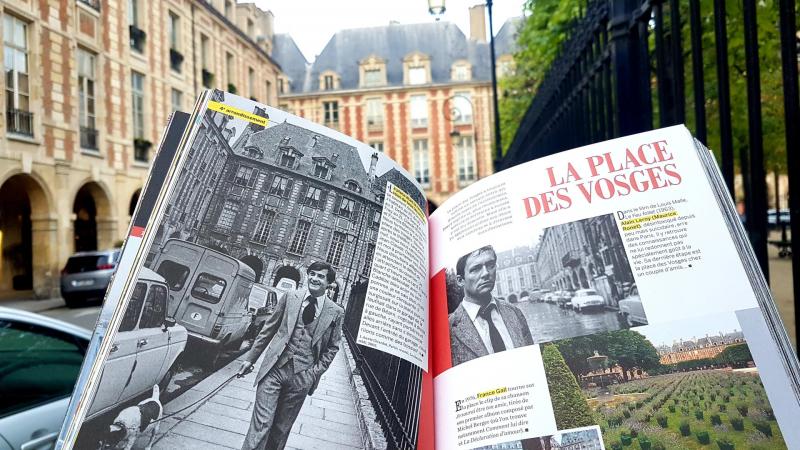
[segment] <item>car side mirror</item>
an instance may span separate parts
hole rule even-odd
[[[164,322],[163,331],[167,331],[167,329],[176,325],[176,320],[173,318],[165,318]]]

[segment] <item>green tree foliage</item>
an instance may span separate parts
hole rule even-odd
[[[719,364],[725,364],[737,368],[745,367],[754,360],[747,344],[740,344],[729,346],[714,358]]]
[[[508,148],[525,113],[561,46],[570,36],[575,23],[583,16],[587,0],[528,0],[525,7],[526,16],[518,31],[517,43],[518,51],[515,55],[516,74],[500,80],[501,95],[500,102],[501,130],[504,145]],[[786,157],[779,27],[778,0],[762,0],[757,3],[757,11],[763,139],[766,171],[786,172]],[[731,113],[735,162],[738,171],[740,163],[740,153],[748,148],[747,74],[745,59],[743,12],[741,2],[726,2],[727,8],[728,65],[730,79]],[[701,0],[702,47],[706,117],[709,147],[720,157],[720,118],[715,45],[713,0]],[[686,106],[686,122],[690,129],[696,130],[688,2],[679,2],[682,27],[681,38],[684,54],[684,63]],[[654,115],[654,127],[660,126],[658,115],[654,29],[649,32]],[[664,24],[670,24],[669,3],[664,3]]]
[[[556,346],[549,344],[542,347],[542,356],[556,422],[558,429],[566,429],[592,425],[596,422],[592,417],[590,408],[576,380]]]
[[[627,380],[629,371],[635,369],[649,371],[660,367],[659,356],[654,346],[641,334],[632,330],[620,330],[562,340],[555,344],[563,356],[573,373],[577,375],[588,373],[594,369],[590,366],[587,359],[596,351],[601,355],[607,356],[609,366],[619,365],[623,370],[623,377]]]

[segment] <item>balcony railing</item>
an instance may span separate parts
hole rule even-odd
[[[135,25],[129,25],[130,41],[130,47],[140,53],[144,52],[144,48],[146,39],[146,32]]]
[[[33,137],[33,118],[34,114],[31,112],[18,109],[9,109],[7,112],[7,117],[6,121],[8,132],[26,136]]]
[[[80,129],[80,144],[83,149],[97,150],[98,148],[97,138],[98,134],[98,130],[91,128],[82,126]]]
[[[98,11],[100,10],[100,0],[78,0],[79,3],[82,3],[89,6]]]

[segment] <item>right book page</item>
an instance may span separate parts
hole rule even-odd
[[[800,448],[800,433],[789,425],[800,412],[800,405],[737,250],[688,130],[682,125],[587,146],[530,162],[481,180],[448,200],[430,218],[431,266],[431,335],[438,448],[571,448],[648,449],[717,447],[721,449],[764,448]]]

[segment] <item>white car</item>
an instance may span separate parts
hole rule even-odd
[[[89,420],[139,396],[140,394],[151,391],[155,384],[160,384],[164,392],[169,381],[173,364],[185,347],[188,334],[185,328],[166,316],[168,296],[169,291],[164,278],[150,269],[142,268],[133,290],[128,306],[117,333],[113,337],[110,353],[103,369],[103,373],[93,401],[87,414]]]
[[[571,300],[571,305],[574,310],[578,312],[593,308],[598,309],[604,308],[606,300],[593,289],[578,289],[575,293]]]
[[[629,294],[625,299],[619,301],[619,313],[624,321],[628,326],[647,325],[648,323],[641,300],[639,296],[637,285],[633,285]]]
[[[61,428],[68,405],[91,335],[90,331],[46,316],[0,306],[0,398],[0,450],[52,448]]]

